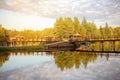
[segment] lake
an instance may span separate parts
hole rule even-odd
[[[0,53],[0,80],[120,80],[120,55],[110,54],[106,53],[88,53],[84,52],[66,51],[63,51],[59,52],[20,52],[12,53],[14,52],[4,53]]]

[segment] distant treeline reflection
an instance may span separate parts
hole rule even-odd
[[[93,62],[96,60],[99,55],[94,53],[83,53],[75,52],[71,52],[67,51],[69,52],[59,52],[54,55],[55,62],[58,68],[59,68],[63,71],[65,69],[70,69],[75,66],[76,70],[77,69],[83,64],[84,68],[87,68],[88,63]],[[106,57],[107,61],[109,57],[109,54],[107,54]],[[101,54],[101,58],[103,55],[104,54]]]
[[[2,67],[5,62],[8,61],[9,61],[9,56],[19,56],[17,55],[21,56],[25,55],[23,56],[29,56],[33,55],[34,56],[32,57],[41,55],[46,56],[53,56],[55,63],[60,70],[62,71],[66,69],[72,69],[70,68],[75,67],[77,69],[82,65],[85,67],[83,68],[87,68],[88,63],[93,62],[99,57],[106,56],[106,60],[108,60],[110,55],[111,54],[106,53],[108,54],[96,53],[89,53],[81,52],[83,53],[79,52],[72,52],[69,51],[65,52],[33,52],[35,53],[31,52],[24,52],[20,53],[22,52],[18,53],[20,52],[14,53],[0,53],[0,67]]]

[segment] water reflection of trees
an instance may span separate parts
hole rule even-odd
[[[53,56],[53,57],[55,61],[55,63],[59,69],[60,68],[63,72],[64,69],[69,69],[73,67],[75,67],[77,70],[82,64],[86,69],[88,64],[88,63],[93,62],[98,58],[96,57],[100,56],[102,59],[102,56],[105,56],[107,61],[108,61],[110,55],[108,54],[99,53],[99,55],[95,53],[86,53],[74,52],[68,51],[66,52],[18,52],[4,53],[0,53],[0,67],[2,67],[2,66],[5,62],[9,60],[9,56],[40,56],[38,55],[43,56]]]
[[[88,63],[93,61],[94,62],[97,58],[98,55],[96,54],[90,54],[92,53],[88,54],[90,53],[85,53],[71,52],[59,52],[54,55],[55,62],[58,68],[59,68],[63,71],[65,69],[69,69],[75,66],[76,69],[80,67],[81,64],[83,64],[85,68],[87,67]]]
[[[7,53],[0,53],[0,67],[2,67],[3,63],[4,63],[9,60],[9,54]]]
[[[0,53],[0,67],[2,67],[5,62],[8,61],[9,61],[9,56],[37,56],[42,55],[40,56],[44,55],[48,55],[51,56],[53,54],[49,53],[49,55],[47,52],[47,54],[44,52],[11,52],[7,53]]]

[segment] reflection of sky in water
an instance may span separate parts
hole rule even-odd
[[[23,67],[29,65],[40,63],[47,61],[49,61],[53,58],[51,56],[37,55],[25,55],[27,56],[23,55],[18,55],[14,56],[16,55],[12,56],[12,54],[9,58],[9,61],[6,61],[0,69],[0,73],[2,71],[6,71],[18,68]],[[35,54],[35,53],[34,52],[34,54]]]
[[[29,61],[28,64],[21,63],[25,66],[24,67],[17,69],[7,71],[0,73],[0,80],[120,80],[120,57],[118,56],[110,56],[108,61],[107,61],[105,56],[102,57],[98,56],[97,60],[93,61],[94,62],[89,62],[87,67],[85,70],[83,63],[77,70],[74,65],[73,67],[69,69],[64,69],[62,72],[59,67],[58,69],[57,66],[54,62],[54,60],[49,56],[44,55],[42,56],[35,56],[35,58],[30,58],[33,56],[29,56],[29,59],[23,58],[25,57],[21,58],[19,55],[17,59],[20,60],[22,60],[19,62],[14,64],[16,65],[20,63],[25,60],[28,61]],[[12,61],[14,62],[15,59],[15,61],[17,60],[13,57]],[[26,66],[29,64],[31,64],[30,66]],[[8,63],[7,61],[6,63]],[[4,65],[5,67],[5,64]]]

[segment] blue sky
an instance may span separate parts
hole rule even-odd
[[[80,22],[84,16],[85,17],[89,20],[87,21],[94,21],[97,25],[98,27],[105,24],[105,22],[108,22],[108,24],[114,27],[120,25],[120,1],[118,0],[0,0],[0,24],[1,24],[5,27],[11,29],[19,29],[17,30],[26,29],[35,29],[33,30],[43,29],[49,27],[53,27],[56,18],[57,18],[61,16],[66,17],[71,17],[71,18],[75,17],[75,16],[79,18]]]

